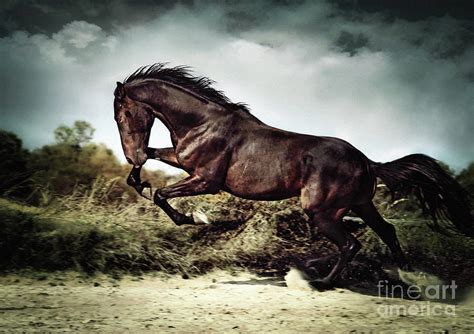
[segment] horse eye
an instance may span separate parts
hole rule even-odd
[[[125,112],[125,116],[129,118],[133,117],[132,116],[131,112],[128,110],[126,111]]]

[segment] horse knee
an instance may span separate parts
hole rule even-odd
[[[205,193],[208,194],[216,194],[220,191],[221,187],[219,182],[211,181],[207,180],[203,180],[199,185],[196,190],[199,192]]]

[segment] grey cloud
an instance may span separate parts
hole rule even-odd
[[[359,49],[369,46],[369,41],[367,37],[361,33],[353,34],[347,31],[342,31],[339,36],[335,43],[336,47],[342,52],[347,52],[351,56],[353,56],[359,52]]]

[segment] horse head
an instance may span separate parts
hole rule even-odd
[[[134,100],[128,96],[125,85],[117,81],[117,86],[114,93],[115,97],[114,102],[114,118],[117,123],[121,139],[122,148],[127,161],[136,167],[142,166],[148,158],[146,152],[148,145],[151,130],[154,120],[154,116],[149,110],[149,106],[144,103]]]

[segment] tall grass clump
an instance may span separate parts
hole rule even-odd
[[[71,195],[60,197],[48,206],[43,208],[33,208],[3,200],[0,204],[0,232],[1,236],[0,250],[3,255],[0,264],[1,268],[14,268],[29,267],[45,269],[65,269],[70,268],[88,272],[121,269],[132,271],[141,270],[160,270],[171,273],[192,270],[192,266],[186,261],[185,254],[186,243],[190,233],[179,231],[165,219],[152,203],[142,202],[129,204],[124,202],[109,203],[105,200],[114,187],[115,181],[108,181],[98,178],[89,190],[77,188]]]

